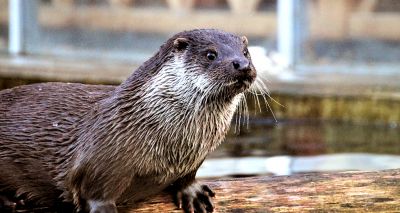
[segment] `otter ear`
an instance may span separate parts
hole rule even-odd
[[[248,44],[248,40],[246,36],[242,36],[241,38],[243,43],[247,46]]]
[[[184,38],[176,38],[173,43],[174,48],[179,51],[186,49],[188,47],[189,43],[188,39]]]

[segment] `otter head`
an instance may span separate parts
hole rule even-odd
[[[175,65],[180,64],[180,66],[174,66],[184,68],[181,74],[190,81],[194,88],[209,94],[227,97],[229,96],[233,97],[243,92],[249,88],[256,78],[256,71],[252,63],[250,55],[247,48],[248,42],[246,37],[241,37],[221,31],[212,29],[197,30],[187,31],[179,33],[170,39],[169,42],[172,47],[173,56],[171,60],[173,60]]]

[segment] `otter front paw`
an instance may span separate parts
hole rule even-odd
[[[181,208],[187,213],[204,213],[213,212],[214,208],[211,197],[215,197],[215,193],[206,185],[201,185],[197,183],[193,183],[180,191],[178,191],[175,198],[175,202],[179,208]]]

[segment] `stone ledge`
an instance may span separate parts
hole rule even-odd
[[[66,81],[111,84],[118,84],[129,76],[131,72],[139,66],[139,64],[104,60],[62,59],[54,57],[46,57],[24,56],[13,57],[4,54],[0,56],[0,77],[4,78],[19,79],[36,79],[42,81]],[[311,95],[346,96],[366,95],[367,96],[376,95],[381,98],[400,99],[400,75],[395,73],[383,75],[375,74],[358,74],[330,72],[319,72],[315,70],[312,72],[299,72],[289,73],[285,73],[274,75],[265,75],[264,77],[269,80],[266,83],[271,91],[275,93]]]

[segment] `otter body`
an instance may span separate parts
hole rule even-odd
[[[53,206],[60,202],[73,203],[78,211],[101,212],[117,212],[117,206],[131,206],[137,201],[164,190],[168,187],[173,195],[181,194],[179,201],[185,211],[213,211],[213,206],[210,198],[215,194],[206,186],[198,184],[195,180],[196,172],[208,153],[215,149],[223,140],[228,130],[233,115],[242,95],[250,86],[257,75],[247,52],[247,39],[216,30],[194,30],[178,33],[166,42],[155,55],[141,66],[124,82],[118,86],[95,86],[79,84],[49,83],[24,86],[11,89],[0,92],[0,172],[0,196],[16,200],[21,199],[37,206]]]

